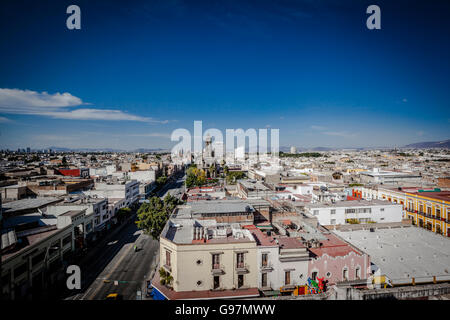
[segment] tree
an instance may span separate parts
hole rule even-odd
[[[201,186],[205,184],[206,184],[206,172],[193,166],[192,166],[187,169],[186,176],[186,186],[189,188],[195,186]]]
[[[131,213],[131,209],[126,207],[125,208],[121,208],[117,211],[116,215],[117,219],[119,222],[123,222]]]
[[[170,195],[167,195],[164,199],[164,201],[157,197],[151,197],[148,203],[143,203],[137,212],[137,216],[138,220],[136,222],[138,228],[142,229],[147,234],[151,235],[153,239],[157,240],[159,237],[171,213],[177,205],[181,203],[177,198]]]
[[[167,177],[165,176],[160,176],[162,177],[158,177],[156,180],[157,185],[159,186],[163,186],[167,181]]]
[[[160,276],[160,282],[163,286],[164,285],[170,286],[173,280],[173,278],[170,273],[165,270],[164,268],[160,268],[159,272]]]
[[[229,172],[226,176],[226,180],[228,184],[234,184],[236,181],[245,177],[245,173],[241,171],[231,171],[233,172]]]
[[[62,164],[65,165],[67,165],[67,161],[66,156],[63,156],[62,160]]]

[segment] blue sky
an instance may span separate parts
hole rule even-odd
[[[450,135],[450,58],[450,5],[445,1],[272,1],[162,1],[134,1],[126,6],[115,1],[1,1],[0,13],[0,148],[32,147],[41,148],[50,146],[124,149],[170,147],[170,133],[177,128],[193,129],[193,120],[203,120],[203,128],[280,128],[280,145],[341,147],[401,146],[409,143],[448,139]],[[66,7],[75,3],[81,7],[81,30],[67,30],[66,25]],[[366,9],[372,3],[381,7],[381,30],[368,30]]]

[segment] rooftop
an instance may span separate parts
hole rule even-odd
[[[400,204],[396,204],[388,201],[374,199],[370,201],[366,200],[350,200],[340,201],[333,203],[323,203],[305,204],[305,207],[310,208],[323,208],[328,207],[332,208],[339,207],[359,207],[382,206],[400,206]]]
[[[3,209],[6,214],[20,211],[29,210],[40,208],[56,202],[62,201],[62,198],[50,197],[39,197],[37,198],[23,199],[10,202],[3,204]]]
[[[425,191],[426,192],[417,192],[411,193],[418,196],[420,196],[425,197],[437,200],[441,200],[445,201],[450,202],[450,191],[433,192],[429,192]]]
[[[374,233],[369,230],[345,231],[333,231],[342,238],[369,254],[373,263],[380,268],[381,273],[389,277],[393,283],[411,282],[411,278],[415,277],[417,282],[432,281],[432,276],[437,276],[437,280],[450,280],[450,239],[418,227],[407,226],[409,227],[377,229]]]
[[[325,254],[332,257],[345,256],[352,252],[356,254],[361,255],[361,253],[354,249],[350,244],[343,241],[331,233],[326,235],[326,240],[320,240],[321,246],[318,248],[310,248],[310,251],[317,256],[321,256]]]
[[[203,201],[199,200],[201,201],[191,202],[186,205],[181,205],[176,208],[173,217],[176,218],[190,218],[196,216],[194,215],[211,214],[238,213],[242,213],[246,212],[250,213],[254,211],[254,209],[247,201],[239,200],[233,200]]]
[[[170,219],[166,224],[160,236],[177,244],[208,244],[253,242],[255,241],[248,229],[242,229],[239,224],[218,223],[214,220],[177,219]]]

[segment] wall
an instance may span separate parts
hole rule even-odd
[[[256,243],[252,242],[225,244],[227,243],[217,244],[177,245],[163,238],[160,238],[160,266],[164,265],[166,249],[172,250],[171,256],[172,274],[174,278],[173,286],[175,291],[200,291],[213,289],[212,258],[212,252],[224,252],[220,256],[220,264],[224,267],[225,274],[220,276],[221,289],[230,289],[237,288],[237,274],[235,270],[235,262],[236,250],[248,251],[244,257],[245,264],[248,265],[250,272],[244,275],[244,279],[245,287],[256,288],[258,285],[258,270],[256,266]],[[199,287],[197,281],[203,282]],[[201,259],[201,264],[195,263]]]

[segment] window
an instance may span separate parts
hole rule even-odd
[[[213,287],[214,289],[218,289],[220,286],[220,276],[214,276],[213,281]]]
[[[220,269],[220,255],[218,254],[213,254],[212,257],[212,261],[213,269]]]
[[[63,246],[67,245],[67,244],[72,242],[72,236],[71,234],[67,236],[63,239]]]
[[[423,206],[421,203],[419,207],[419,212],[422,213],[423,213],[424,209],[423,211]]]
[[[171,252],[168,250],[166,250],[166,261],[165,265],[170,267],[171,265]]]
[[[361,271],[359,267],[357,267],[355,273],[355,278],[358,280],[362,279],[361,278]]]
[[[268,254],[262,254],[262,266],[265,267],[268,265]]]
[[[285,285],[290,285],[290,271],[285,271]]]
[[[313,215],[318,215],[319,214],[319,210],[313,210]]]
[[[330,221],[331,225],[335,225],[336,223],[336,219],[331,219]]]
[[[343,271],[343,281],[347,281],[348,279],[348,269],[344,268]]]
[[[312,280],[316,280],[317,278],[318,272],[312,272],[312,277],[311,275]]]
[[[331,209],[331,214],[335,214],[336,213],[336,209]]]
[[[440,208],[436,208],[436,218],[438,218],[438,220],[441,216],[441,212]]]
[[[16,278],[20,276],[27,271],[27,263],[24,263],[18,267],[14,269],[14,277]]]
[[[244,286],[244,275],[238,275],[238,288],[240,288]]]
[[[46,251],[42,251],[42,252],[38,254],[32,258],[32,265],[33,267],[43,261],[45,257],[46,253]]]
[[[244,268],[244,253],[237,253],[237,266],[235,267],[240,268]]]
[[[261,287],[265,288],[266,286],[267,288],[267,273],[262,273],[261,283]]]
[[[432,209],[431,207],[427,207],[427,214],[430,215],[431,215],[431,210],[432,212],[431,208]]]
[[[380,211],[383,212],[384,210],[384,208],[380,208]]]

